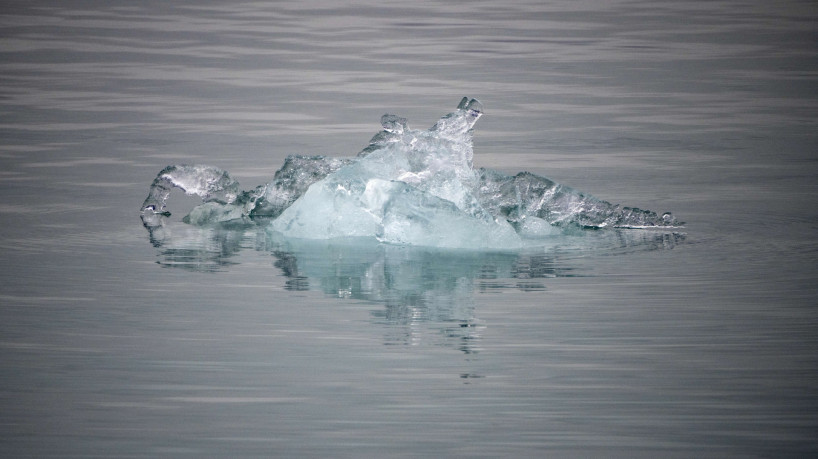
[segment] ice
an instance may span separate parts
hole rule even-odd
[[[254,218],[276,218],[288,207],[304,194],[311,185],[352,161],[351,159],[343,159],[320,156],[289,156],[285,161],[283,166],[275,174],[273,181],[250,192],[247,199],[253,203],[248,215]]]
[[[359,237],[375,238],[384,243],[472,249],[511,249],[530,244],[532,240],[555,237],[580,228],[666,228],[678,225],[673,216],[612,204],[540,176],[526,172],[511,176],[496,171],[473,168],[472,128],[483,113],[482,103],[474,99],[463,98],[455,111],[443,117],[428,130],[410,129],[405,118],[388,114],[381,118],[382,129],[355,158],[334,158],[323,156],[289,156],[271,182],[249,191],[240,191],[239,186],[225,171],[211,166],[193,165],[170,166],[159,173],[142,208],[146,227],[157,224],[156,219],[168,214],[165,203],[173,186],[203,198],[204,203],[191,211],[184,221],[196,225],[230,222],[257,222],[286,237],[312,239]]]
[[[319,239],[342,237],[372,236],[389,243],[461,248],[483,247],[508,248],[521,246],[521,240],[507,221],[496,218],[484,209],[474,194],[478,184],[478,177],[472,165],[473,158],[471,128],[483,112],[478,101],[465,99],[454,112],[444,117],[429,130],[410,130],[404,119],[391,115],[382,117],[383,132],[375,137],[363,155],[310,187],[305,194],[284,211],[271,225],[271,229],[292,237]]]
[[[480,185],[478,198],[488,211],[494,215],[503,217],[518,229],[524,228],[527,236],[534,237],[553,233],[553,228],[583,227],[590,228],[603,228],[607,227],[626,228],[672,227],[677,225],[675,218],[668,212],[660,216],[654,212],[612,204],[540,176],[527,172],[522,172],[514,176],[510,176],[487,169],[479,169]],[[546,222],[551,228],[545,227],[540,221],[532,225],[533,218]],[[532,226],[543,228],[536,231]]]
[[[184,219],[188,223],[200,225],[238,220],[259,220],[275,218],[301,196],[315,182],[323,178],[351,161],[347,159],[330,158],[322,156],[289,156],[270,183],[249,191],[241,191],[238,182],[232,179],[227,171],[211,166],[203,165],[182,165],[168,166],[157,175],[142,206],[143,220],[156,221],[159,215],[171,215],[165,205],[173,188],[178,188],[187,194],[201,197],[205,203],[194,208]]]
[[[232,204],[236,199],[240,191],[238,182],[232,179],[227,172],[216,167],[203,165],[177,165],[165,167],[156,177],[150,189],[149,195],[143,203],[142,208],[143,212],[150,211],[157,213],[164,213],[166,201],[174,187],[179,188],[187,194],[200,196],[206,202],[215,202],[223,204]]]

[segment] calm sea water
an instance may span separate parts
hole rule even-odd
[[[0,9],[0,452],[3,457],[502,457],[780,457],[818,455],[818,274],[818,91],[818,8],[813,1],[399,2],[299,2],[267,2],[6,2]],[[475,163],[507,172],[532,171],[613,202],[671,212],[686,223],[683,234],[595,232],[582,241],[518,253],[488,253],[272,240],[257,228],[193,228],[178,221],[192,202],[180,194],[171,197],[172,221],[161,238],[150,238],[137,213],[155,173],[170,163],[207,163],[229,170],[247,188],[267,182],[288,154],[354,155],[366,144],[385,111],[408,117],[412,127],[426,127],[455,107],[462,96],[478,97],[487,107],[475,135]]]

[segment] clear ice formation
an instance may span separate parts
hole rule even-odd
[[[482,104],[475,99],[463,98],[455,111],[443,117],[429,130],[409,129],[406,119],[386,114],[381,119],[383,128],[355,158],[333,158],[322,156],[289,156],[271,182],[249,191],[242,191],[226,171],[211,166],[197,165],[168,166],[158,174],[142,207],[143,220],[146,226],[158,225],[160,217],[168,214],[165,204],[173,187],[179,188],[188,194],[200,196],[204,202],[192,210],[183,221],[197,225],[227,222],[264,222],[269,230],[291,238],[326,239],[349,237],[373,237],[382,242],[451,248],[490,249],[512,249],[530,245],[532,241],[580,228],[673,228],[678,223],[669,212],[659,216],[654,212],[612,204],[528,172],[511,176],[492,170],[473,167],[472,128],[483,112]]]

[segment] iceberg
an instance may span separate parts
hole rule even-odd
[[[373,238],[383,243],[465,249],[514,249],[534,244],[540,240],[580,229],[623,228],[673,228],[679,224],[670,212],[659,215],[654,212],[613,204],[528,172],[511,175],[473,166],[473,127],[483,113],[483,105],[476,99],[463,98],[455,111],[444,116],[428,130],[410,129],[405,118],[387,114],[381,118],[382,129],[356,157],[289,156],[271,182],[244,192],[228,172],[212,166],[196,165],[168,166],[157,175],[142,206],[143,223],[149,228],[167,215],[166,202],[173,187],[204,200],[184,218],[185,222],[199,226],[217,223],[258,223],[285,237],[306,239]]]

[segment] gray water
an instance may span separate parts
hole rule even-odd
[[[399,2],[298,2],[5,2],[0,11],[0,454],[4,457],[778,457],[818,455],[818,274],[818,90],[818,9],[812,1]],[[582,242],[516,252],[445,251],[391,246],[275,241],[259,228],[198,228],[185,225],[176,211],[161,240],[150,236],[137,212],[156,173],[170,163],[208,163],[230,171],[245,189],[267,182],[289,154],[355,155],[380,128],[378,118],[387,111],[409,118],[412,127],[426,128],[464,96],[480,98],[487,109],[475,132],[475,164],[508,172],[531,171],[609,201],[659,211],[669,210],[687,225],[679,233],[590,232]],[[191,208],[194,202],[177,192],[171,208]]]

